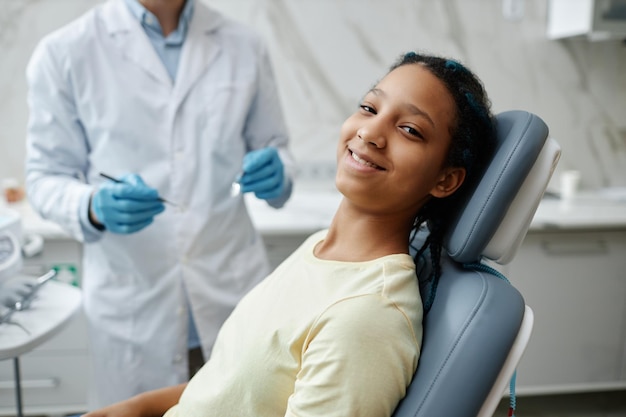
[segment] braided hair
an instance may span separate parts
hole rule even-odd
[[[451,141],[446,162],[447,166],[465,168],[466,176],[463,183],[456,192],[446,198],[432,198],[421,208],[416,217],[410,243],[421,228],[427,228],[429,232],[427,238],[413,257],[417,265],[421,257],[429,255],[431,267],[427,274],[420,274],[419,281],[426,313],[432,304],[441,272],[441,254],[444,236],[462,197],[471,190],[491,157],[496,143],[495,124],[490,101],[480,79],[462,64],[454,60],[435,56],[409,52],[400,57],[391,67],[390,72],[403,65],[416,64],[421,65],[442,81],[453,98],[456,109],[456,117],[450,129]]]

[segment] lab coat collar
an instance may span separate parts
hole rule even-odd
[[[114,35],[119,32],[128,32],[135,29],[137,21],[134,17],[126,4],[125,0],[109,0],[108,7],[104,8],[103,13],[105,20],[105,24],[110,35]],[[191,14],[191,20],[202,21],[205,26],[201,29],[206,33],[210,33],[223,24],[224,20],[223,16],[219,13],[210,9],[201,2],[194,0],[187,0],[194,5],[186,5],[184,9],[188,9]],[[202,17],[194,19],[200,13]]]
[[[103,24],[112,42],[116,45],[114,49],[120,52],[125,59],[137,65],[157,80],[163,83],[172,86],[172,81],[165,67],[151,44],[140,23],[133,15],[124,0],[112,0],[104,4],[102,11]]]
[[[150,30],[160,32],[163,36],[161,27],[155,16],[140,3],[140,0],[124,0],[127,6],[136,19],[141,22],[146,31]],[[186,35],[190,20],[193,14],[194,4],[194,0],[186,0],[180,15],[177,29],[165,38],[167,43],[171,43],[175,45],[181,45]]]
[[[224,19],[221,14],[217,13],[200,2],[196,2],[188,31],[186,40],[183,46],[181,54],[175,88],[174,98],[178,103],[182,102],[189,91],[195,83],[206,71],[211,62],[217,57],[221,49],[220,45],[212,34],[216,30],[224,23]]]
[[[111,0],[102,7],[103,22],[110,37],[125,58],[139,66],[156,79],[172,87],[172,80],[146,35],[140,23],[132,14],[124,0]],[[219,46],[211,40],[211,33],[218,29],[224,22],[222,15],[210,9],[201,2],[196,2],[185,42],[183,46],[175,88],[176,92],[175,96],[181,101],[195,82],[201,75],[219,51]]]

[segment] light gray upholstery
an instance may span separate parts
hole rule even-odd
[[[532,217],[560,153],[558,148],[546,157],[548,168],[541,171],[542,179],[533,187],[521,187],[531,172],[537,170],[537,160],[545,146],[549,129],[539,117],[525,111],[510,111],[497,115],[498,146],[494,157],[471,195],[459,209],[457,219],[445,239],[444,244],[448,253],[442,256],[442,274],[431,309],[424,319],[424,338],[418,369],[405,397],[394,412],[394,417],[433,417],[446,416],[463,417],[476,416],[492,388],[517,335],[524,315],[525,303],[521,294],[505,280],[486,272],[464,268],[462,264],[479,262],[496,232],[502,235],[515,234],[510,244],[517,244],[527,231],[529,221],[507,223],[507,228],[513,224],[520,230],[498,230],[508,213],[517,213],[510,207],[512,202],[523,203],[532,198],[535,203],[523,205],[527,216]],[[521,189],[529,193],[529,197],[517,195]],[[418,272],[428,269],[428,265],[418,265]],[[424,233],[415,238],[423,241]]]
[[[467,417],[476,416],[488,394],[512,345],[521,323],[524,312],[524,300],[517,290],[504,281],[489,274],[464,270],[457,263],[447,263],[437,289],[437,294],[431,309],[425,318],[423,346],[418,369],[405,397],[394,413],[394,417],[441,416]]]
[[[510,205],[543,148],[548,134],[548,128],[540,118],[528,112],[510,111],[497,115],[498,147],[492,161],[464,207],[460,210],[457,220],[446,237],[446,247],[451,257],[459,262],[473,262],[481,258],[483,251],[498,228]]]

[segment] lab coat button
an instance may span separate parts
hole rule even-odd
[[[179,354],[178,354],[174,356],[174,363],[179,363],[183,360],[183,356]]]
[[[184,315],[185,311],[186,310],[182,307],[181,307],[177,309],[177,314],[180,316]]]

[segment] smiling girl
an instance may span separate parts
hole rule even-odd
[[[365,95],[356,112],[343,123],[338,144],[336,186],[344,197],[328,230],[314,234],[242,300],[222,328],[209,361],[188,384],[145,393],[88,415],[93,416],[230,416],[390,416],[405,392],[417,367],[421,347],[423,307],[413,258],[409,254],[410,233],[427,223],[431,233],[418,255],[428,250],[435,264],[434,275],[423,279],[436,281],[440,272],[439,255],[449,213],[455,204],[455,197],[481,171],[495,144],[494,126],[489,103],[480,81],[466,68],[454,60],[412,53],[405,54],[382,80]]]

